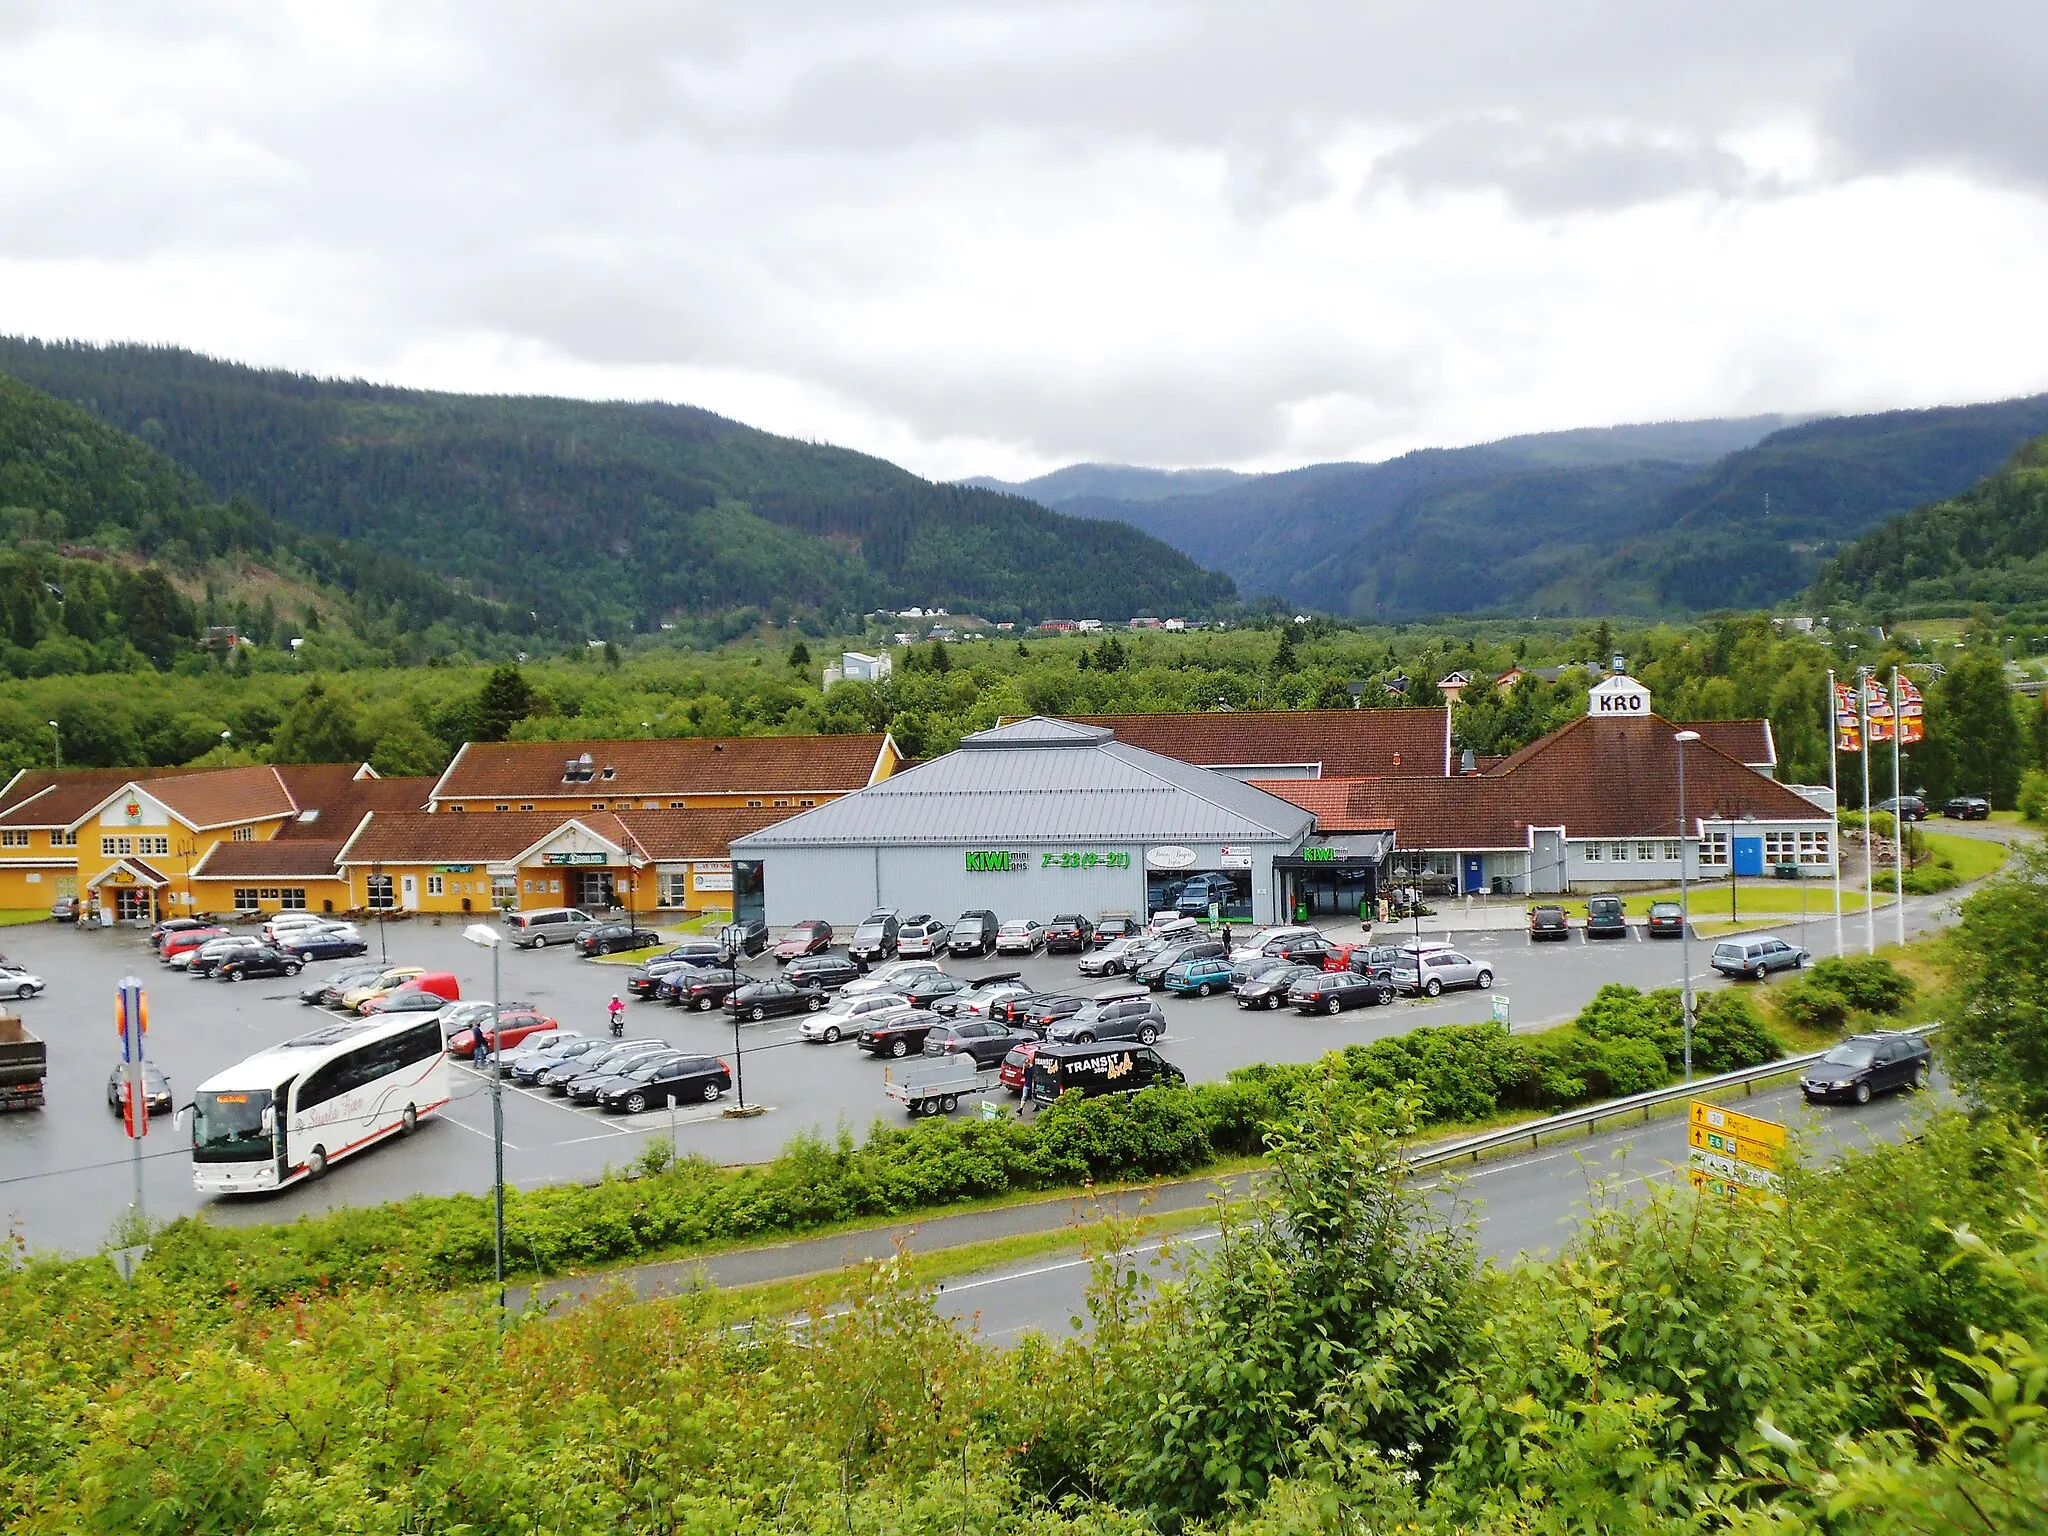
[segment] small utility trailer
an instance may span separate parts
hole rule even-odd
[[[998,1086],[999,1068],[979,1069],[971,1056],[960,1051],[899,1069],[890,1067],[885,1074],[884,1090],[887,1097],[902,1104],[912,1118],[952,1112],[963,1098]]]

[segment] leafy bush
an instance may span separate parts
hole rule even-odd
[[[2016,808],[2027,821],[2036,825],[2048,823],[2048,772],[2038,769],[2029,769],[2022,776],[2016,800]]]
[[[1946,855],[1936,854],[1933,858],[1909,868],[1904,872],[1902,883],[1905,893],[1922,895],[1935,894],[1952,889],[1961,883],[1961,877],[1955,870],[1953,863]]]
[[[1802,977],[1783,984],[1771,992],[1771,1003],[1778,1014],[1789,1026],[1804,1032],[1839,1032],[1845,1028],[1851,1011],[1851,1004],[1839,991],[1811,977]]]
[[[1782,1058],[1782,1049],[1757,1012],[1747,994],[1725,989],[1695,996],[1694,1012],[1693,1055],[1695,1070],[1711,1074],[1757,1065]]]
[[[1838,992],[1855,1010],[1877,1014],[1897,1015],[1911,1000],[1916,989],[1912,980],[1901,972],[1890,959],[1874,955],[1825,958],[1815,963],[1810,973],[1814,982]]]

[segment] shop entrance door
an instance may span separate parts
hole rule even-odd
[[[114,888],[115,915],[118,921],[149,920],[152,911],[151,900],[152,893],[149,889],[130,886],[123,886]]]
[[[400,890],[400,904],[403,910],[414,911],[419,910],[419,889],[418,876],[411,874],[401,875]]]
[[[587,911],[597,911],[609,909],[617,905],[613,876],[609,870],[585,870],[578,873],[576,882],[578,895],[576,905]]]

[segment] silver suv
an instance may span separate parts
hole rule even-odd
[[[1391,968],[1390,979],[1396,988],[1407,993],[1434,997],[1451,987],[1470,987],[1484,990],[1493,986],[1494,974],[1490,967],[1444,945],[1425,945],[1419,951],[1412,946],[1401,951]]]
[[[1100,1040],[1131,1039],[1150,1045],[1166,1031],[1166,1022],[1162,1011],[1149,995],[1112,996],[1092,1003],[1072,1015],[1048,1027],[1045,1038],[1057,1042],[1086,1044]]]

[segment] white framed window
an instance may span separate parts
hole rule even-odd
[[[168,835],[153,835],[138,838],[138,852],[143,855],[151,855],[168,856],[170,849]]]
[[[1583,845],[1583,858],[1589,862],[1597,862],[1602,861],[1604,854],[1604,845],[1598,842],[1589,842]]]
[[[687,872],[677,873],[663,873],[660,877],[660,902],[663,907],[682,908],[689,906],[689,878]]]
[[[763,808],[763,802],[759,799],[749,799],[746,803],[748,808]]]
[[[234,889],[233,897],[235,911],[252,912],[260,910],[259,892],[257,888],[243,888],[239,887]]]
[[[282,888],[279,894],[279,905],[281,910],[292,911],[301,911],[307,908],[306,892],[304,888]]]
[[[444,895],[444,877],[437,874],[429,874],[426,883],[427,894],[434,896]]]
[[[517,899],[517,878],[509,875],[494,875],[491,881],[491,894],[494,904],[508,906],[515,904]]]
[[[524,812],[531,812],[534,808],[533,803],[521,803],[519,809]]]
[[[1728,836],[1726,832],[1710,832],[1700,841],[1697,862],[1703,866],[1725,866],[1728,862]]]
[[[1638,842],[1635,846],[1635,859],[1640,862],[1652,862],[1656,857],[1651,842]]]
[[[495,803],[493,807],[493,811],[500,812],[510,811],[510,803]]]
[[[1665,861],[1677,861],[1681,856],[1681,845],[1679,841],[1673,840],[1667,840],[1661,843],[1662,857]]]
[[[815,799],[805,798],[797,802],[800,807],[814,807],[816,803]]]
[[[1616,862],[1624,862],[1628,860],[1629,854],[1629,845],[1624,842],[1615,842],[1610,844],[1610,858]]]
[[[1803,831],[1798,834],[1798,862],[1803,865],[1827,866],[1830,862],[1829,849],[1829,833],[1824,831]]]
[[[101,840],[101,848],[103,856],[127,856],[134,852],[133,838],[124,836],[103,836]]]
[[[686,808],[686,802],[682,800],[672,800],[668,802],[668,808],[678,810]]]
[[[74,830],[58,830],[51,833],[50,838],[52,847],[76,847],[78,842],[78,833]]]
[[[1791,831],[1766,832],[1764,840],[1766,862],[1772,865],[1795,862],[1797,850],[1796,835]]]
[[[524,891],[528,894],[533,894],[535,887],[535,883],[532,879],[528,879],[523,882]]]
[[[235,828],[232,835],[234,841],[247,841],[254,840],[254,828],[249,826],[241,826]]]
[[[367,877],[367,903],[372,910],[391,910],[395,905],[393,876],[377,874]]]
[[[0,847],[10,847],[27,848],[30,844],[30,833],[26,830],[5,829],[0,831]]]

